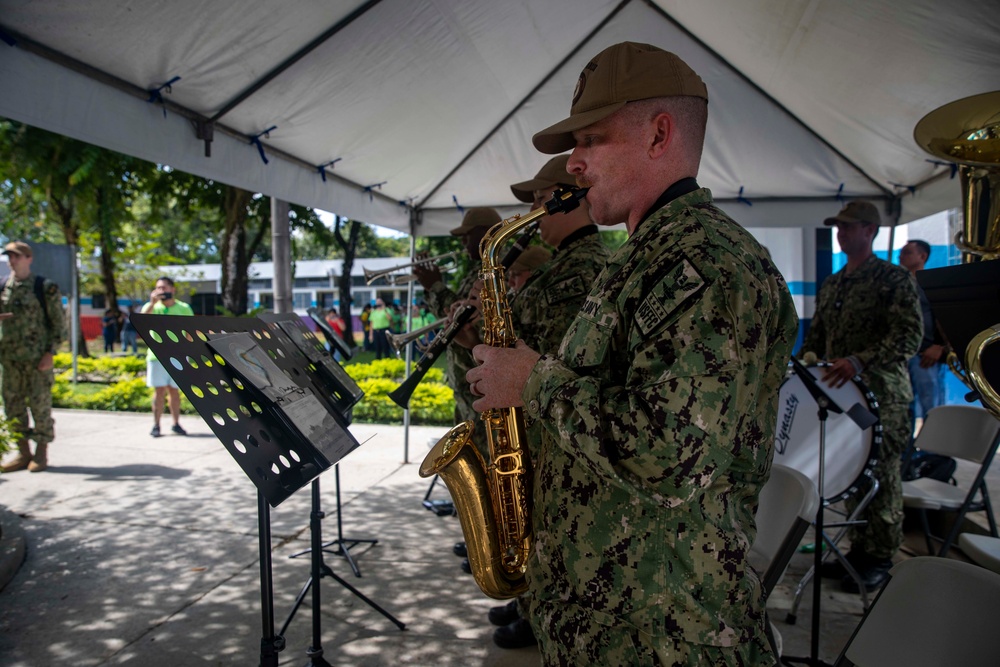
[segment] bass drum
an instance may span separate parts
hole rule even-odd
[[[823,496],[825,504],[832,504],[855,494],[861,483],[871,476],[877,461],[882,439],[882,427],[880,421],[863,430],[846,414],[829,411],[826,423]],[[790,368],[781,387],[775,434],[774,462],[794,469],[808,476],[818,485],[820,423],[817,404],[798,375]],[[859,403],[879,418],[878,404],[875,396],[857,376],[836,390],[820,381],[827,364],[808,368],[823,389],[845,412]]]

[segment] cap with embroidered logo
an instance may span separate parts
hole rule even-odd
[[[496,209],[481,207],[467,209],[460,226],[450,231],[450,234],[454,236],[461,236],[469,232],[478,227],[490,227],[502,220]]]
[[[625,42],[607,48],[592,59],[579,75],[569,117],[535,134],[532,143],[541,152],[551,154],[564,152],[574,147],[572,132],[587,127],[621,109],[627,102],[660,97],[687,96],[699,97],[708,100],[707,87],[701,78],[677,55],[648,44]]]
[[[824,225],[829,226],[835,225],[839,222],[846,223],[856,223],[880,225],[881,223],[880,216],[877,207],[871,202],[862,200],[850,201],[836,216],[824,220]]]
[[[27,243],[19,241],[13,241],[6,244],[2,254],[12,254],[10,253],[21,255],[27,257],[32,257],[33,253],[31,248]]]
[[[539,171],[533,179],[514,184],[510,186],[513,193],[521,202],[534,203],[534,192],[561,185],[572,187],[576,186],[575,179],[567,170],[569,154],[557,156],[549,160]]]

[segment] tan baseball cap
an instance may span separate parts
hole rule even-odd
[[[495,209],[482,207],[473,208],[467,209],[460,226],[450,231],[450,235],[461,236],[469,232],[478,227],[486,226],[490,227],[501,221],[501,217]]]
[[[19,241],[14,241],[6,244],[2,254],[10,254],[12,253],[21,255],[27,257],[32,257],[33,253],[31,247],[26,243]]]
[[[829,226],[833,226],[839,222],[850,223],[859,223],[880,225],[881,221],[877,207],[872,202],[861,200],[849,202],[836,216],[824,220],[824,225]]]
[[[542,167],[533,179],[511,185],[511,190],[516,198],[522,202],[533,203],[535,191],[541,190],[560,185],[575,187],[575,178],[567,170],[567,164],[570,156],[566,154],[552,158]]]
[[[587,127],[624,107],[627,102],[659,97],[690,96],[708,99],[707,87],[700,77],[678,56],[651,45],[631,42],[624,42],[607,48],[591,60],[581,73],[574,93],[570,117],[534,135],[533,144],[541,152],[551,154],[564,152],[575,147],[571,132]]]
[[[514,273],[524,271],[533,271],[543,265],[551,259],[551,252],[541,246],[533,245],[525,249],[518,257],[511,266],[509,272]]]

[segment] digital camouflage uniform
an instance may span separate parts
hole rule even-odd
[[[601,241],[597,226],[589,226],[576,231],[565,239],[550,261],[535,271],[527,283],[511,302],[512,320],[515,332],[529,347],[542,354],[555,354],[567,330],[575,318],[596,280],[606,265],[611,252]],[[554,437],[534,420],[526,419],[526,435],[530,459],[537,456],[543,438]],[[529,619],[528,595],[518,598],[519,613]]]
[[[34,290],[35,275],[31,274],[20,282],[11,273],[0,294],[0,312],[11,312],[14,316],[0,323],[0,364],[2,368],[2,395],[7,418],[18,420],[20,432],[37,443],[41,452],[54,438],[54,421],[51,414],[52,399],[51,394],[54,377],[53,370],[41,371],[37,369],[43,355],[54,351],[65,338],[65,321],[58,285],[48,280],[44,281],[42,291],[45,302],[45,312]],[[33,425],[29,430],[28,411],[30,407]],[[46,324],[46,310],[50,324]]]
[[[778,392],[797,331],[797,318],[786,284],[765,250],[743,229],[713,205],[708,189],[694,189],[670,201],[671,187],[655,210],[609,260],[555,355],[543,355],[533,369],[522,395],[528,415],[540,420],[555,437],[546,440],[535,464],[534,509],[535,550],[528,571],[533,616],[545,665],[773,665],[764,627],[763,590],[746,557],[756,534],[754,519],[760,489],[769,477]]]
[[[890,559],[903,541],[903,509],[901,481],[901,457],[907,446],[912,432],[911,410],[912,392],[906,361],[916,353],[923,335],[922,316],[914,280],[907,270],[872,256],[849,275],[843,269],[829,277],[823,284],[818,295],[815,314],[802,347],[802,352],[811,351],[826,360],[853,357],[861,367],[861,378],[878,399],[883,439],[875,474],[881,488],[861,516],[868,524],[850,531],[852,549],[860,547],[868,555],[882,559]],[[846,503],[850,512],[857,506],[858,498],[851,497]]]
[[[446,361],[446,381],[453,389],[456,408],[456,423],[471,420],[475,423],[474,442],[484,456],[488,458],[488,445],[485,427],[477,412],[471,406],[476,399],[472,394],[469,384],[465,378],[467,372],[477,365],[470,350],[453,342],[447,346]],[[466,299],[479,275],[478,266],[466,275],[460,283],[457,291],[453,291],[442,282],[435,283],[430,289],[425,291],[425,299],[431,312],[438,318],[445,317],[451,305],[456,301]]]

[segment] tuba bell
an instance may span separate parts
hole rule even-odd
[[[957,100],[932,111],[919,121],[914,130],[915,142],[931,155],[956,165],[961,185],[963,208],[963,226],[954,237],[954,243],[962,252],[963,264],[1000,259],[1000,90]],[[1000,395],[983,372],[983,356],[987,348],[1000,341],[1000,323],[981,331],[967,346],[963,360],[953,351],[946,362],[954,373],[971,389],[977,392],[983,404],[992,413],[1000,419]]]

